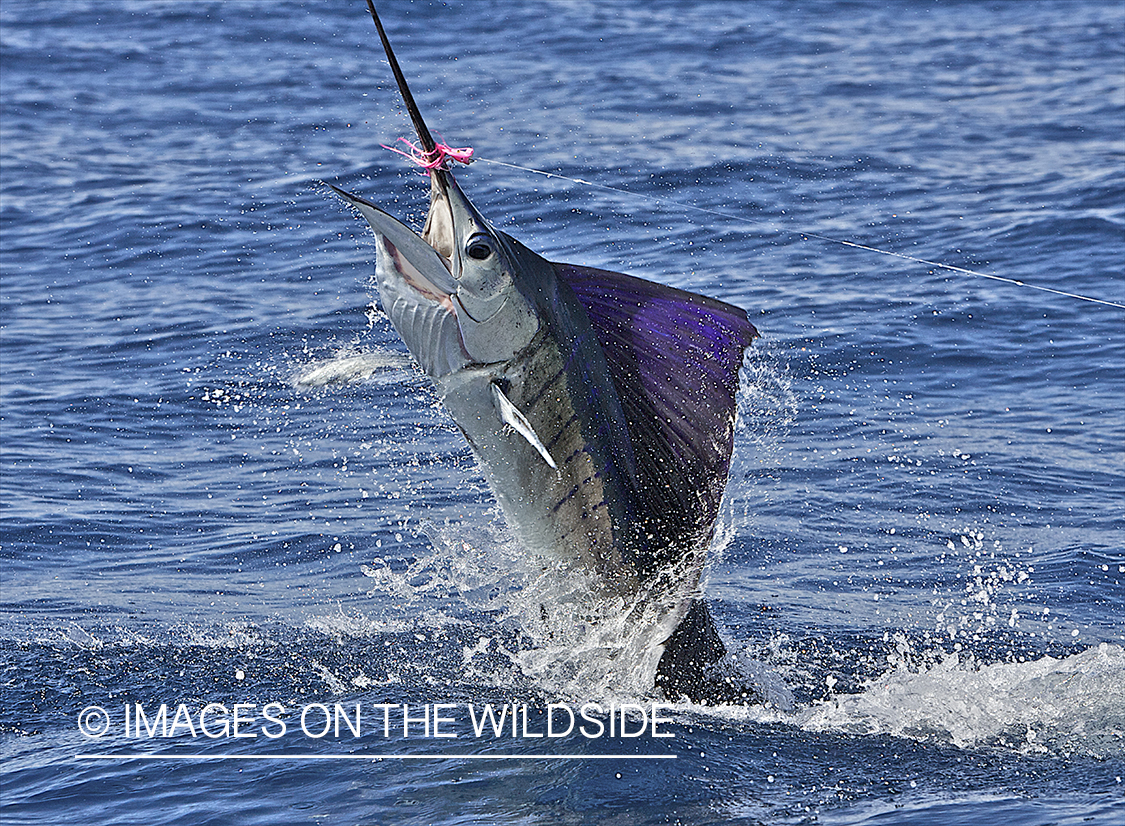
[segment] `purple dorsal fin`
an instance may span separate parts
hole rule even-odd
[[[742,309],[710,298],[619,273],[559,263],[554,269],[583,307],[604,350],[629,430],[637,467],[642,502],[653,526],[694,542],[711,531],[726,484],[732,448],[739,371],[745,350],[757,333]]]

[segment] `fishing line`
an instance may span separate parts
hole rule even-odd
[[[472,148],[453,148],[434,140],[419,113],[397,60],[394,56],[387,37],[372,0],[366,0],[369,12],[376,26],[388,60],[420,141],[419,146],[404,138],[399,139],[409,147],[409,152],[388,146],[384,147],[405,157],[428,172],[447,168],[452,161],[467,164],[478,161],[566,181],[631,197],[638,197],[683,210],[690,210],[754,226],[766,223],[740,216],[607,185],[502,161],[474,156]],[[1125,304],[1025,282],[1020,280],[943,263],[850,241],[813,233],[792,230],[770,226],[774,231],[812,239],[897,258],[931,267],[1120,309],[1125,309]]]
[[[536,174],[549,178],[554,178],[635,198],[641,198],[679,209],[694,211],[738,222],[757,226],[765,224],[774,231],[817,240],[901,259],[961,274],[987,279],[1025,288],[1120,309],[1125,309],[1125,304],[1025,282],[1020,280],[921,258],[852,241],[835,238],[815,233],[785,229],[767,223],[721,211],[684,203],[657,196],[633,191],[498,160],[474,156],[472,160]]]

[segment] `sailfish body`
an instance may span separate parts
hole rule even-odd
[[[587,575],[597,584],[591,599],[613,594],[658,605],[657,645],[664,645],[654,681],[669,697],[712,698],[704,672],[724,651],[699,592],[698,580],[727,479],[732,448],[739,371],[744,351],[757,334],[743,310],[713,299],[614,272],[550,262],[491,225],[470,203],[443,162],[430,163],[431,204],[421,235],[364,199],[332,187],[366,218],[376,237],[376,276],[382,307],[472,448],[514,534],[527,549],[551,561],[560,572]],[[425,151],[439,162],[443,159],[417,111],[379,21],[371,10]]]

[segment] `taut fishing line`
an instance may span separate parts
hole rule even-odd
[[[467,164],[478,161],[566,181],[631,197],[638,197],[678,209],[695,211],[758,227],[763,222],[723,212],[646,194],[498,160],[475,156],[471,147],[456,148],[434,141],[425,124],[412,116],[422,144],[418,145],[404,138],[399,138],[410,150],[405,151],[389,146],[384,147],[401,155],[422,168],[423,172],[446,167],[452,161]],[[1052,294],[1125,310],[1125,304],[1025,282],[1020,280],[921,258],[872,246],[813,233],[786,229],[772,226],[773,231],[817,240],[893,257],[956,273],[987,279]],[[390,51],[386,36],[372,0],[367,0],[367,5],[388,55],[388,59],[399,86],[411,110],[413,102],[398,65]]]
[[[893,257],[961,274],[987,279],[1025,288],[1120,309],[1125,309],[1125,304],[1113,301],[1029,283],[1020,280],[926,259],[855,242],[803,231],[790,230],[770,225],[774,231],[817,240]],[[757,226],[764,222],[716,210],[680,202],[666,198],[633,191],[498,160],[474,156],[472,160],[558,179],[635,198],[642,198],[675,208],[703,213],[729,220]]]

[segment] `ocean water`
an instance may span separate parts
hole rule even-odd
[[[614,269],[710,294],[745,307],[762,334],[746,360],[734,470],[705,588],[736,669],[761,685],[767,705],[661,707],[620,652],[622,628],[546,627],[538,607],[560,593],[514,546],[465,445],[373,300],[373,247],[363,224],[318,183],[329,180],[416,222],[426,212],[426,180],[382,147],[410,131],[363,3],[5,2],[0,7],[0,514],[0,819],[6,824],[892,824],[1118,824],[1125,820],[1125,10],[1121,2],[382,2],[381,14],[431,129],[482,159],[457,175],[471,199],[501,227],[551,259]],[[594,703],[564,737],[566,715]],[[499,734],[482,721],[506,713]]]

